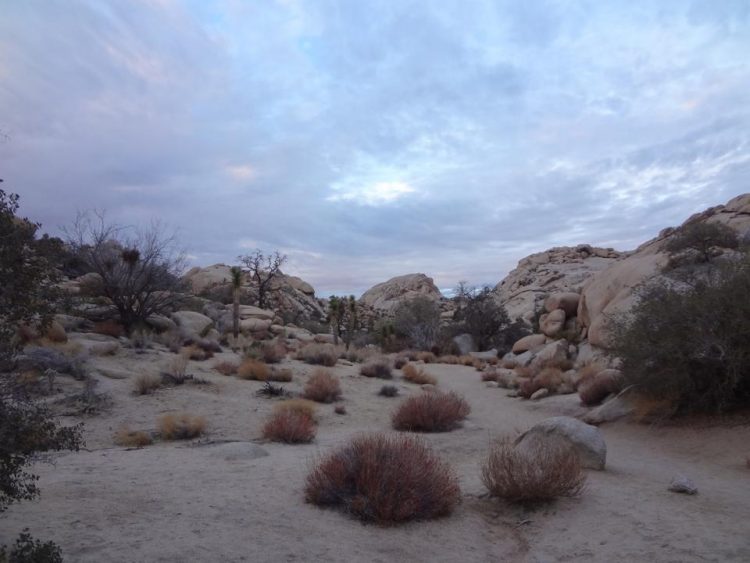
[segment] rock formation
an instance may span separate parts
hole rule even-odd
[[[390,313],[402,302],[417,297],[426,297],[438,301],[442,300],[442,296],[432,279],[424,274],[417,273],[399,276],[374,286],[365,292],[359,299],[360,304],[378,311]]]

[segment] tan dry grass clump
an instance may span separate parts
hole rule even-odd
[[[337,378],[324,369],[319,369],[314,372],[305,385],[303,393],[304,398],[314,401],[324,403],[330,403],[338,400],[341,396],[340,382]]]
[[[268,364],[272,364],[281,362],[286,357],[287,349],[285,345],[279,340],[274,340],[274,341],[263,344],[261,350],[261,356],[264,362]]]
[[[391,436],[384,434],[372,434],[357,437],[347,444],[338,448],[321,460],[308,476],[305,487],[305,501],[319,506],[339,508],[361,520],[382,525],[394,525],[412,520],[425,520],[449,515],[460,501],[460,490],[457,477],[451,467],[441,460],[420,440],[411,436]]]
[[[235,375],[237,372],[239,366],[236,363],[228,361],[223,361],[213,366],[213,369],[223,375],[228,376]]]
[[[243,361],[239,366],[237,370],[237,377],[245,380],[268,381],[272,370],[263,362],[250,358]]]
[[[268,377],[268,381],[281,382],[291,382],[293,378],[293,374],[291,369],[287,368],[278,368],[272,367]]]
[[[437,363],[447,364],[450,365],[454,365],[459,364],[460,360],[458,356],[454,355],[444,355],[437,358]]]
[[[330,344],[309,343],[303,346],[296,353],[295,358],[311,365],[321,365],[329,367],[335,366],[340,355],[341,348]]]
[[[392,424],[395,430],[422,432],[446,432],[454,429],[467,417],[471,410],[469,405],[464,398],[454,392],[445,393],[437,392],[429,392],[407,398],[396,410],[392,416]]]
[[[563,373],[560,368],[554,367],[545,367],[535,376],[534,380],[536,381],[540,388],[544,388],[552,393],[556,392],[558,388],[563,382]]]
[[[148,374],[140,374],[134,379],[133,386],[134,386],[133,393],[136,395],[144,395],[151,394],[162,386],[162,380],[159,376]]]
[[[278,403],[274,406],[274,412],[291,411],[297,412],[306,415],[315,420],[317,416],[317,403],[307,399],[295,398],[285,400]]]
[[[578,455],[570,446],[554,441],[541,443],[530,449],[516,447],[510,438],[505,437],[498,440],[492,445],[488,456],[482,467],[482,480],[492,496],[498,497],[514,503],[531,503],[552,500],[561,496],[578,496],[584,488],[585,478]]]
[[[402,369],[403,366],[407,364],[409,360],[406,356],[404,356],[398,355],[394,360],[394,368],[397,369]]]
[[[498,376],[497,372],[493,369],[488,371],[484,371],[481,375],[481,380],[484,382],[488,382],[492,381],[497,382],[498,380]]]
[[[309,443],[314,439],[316,432],[316,427],[314,419],[311,416],[300,410],[283,409],[274,412],[266,422],[262,431],[264,438],[272,441],[290,444]]]
[[[204,417],[190,414],[191,413],[168,413],[160,417],[157,424],[160,435],[165,440],[176,440],[191,439],[199,436],[204,433],[206,425],[206,421]]]
[[[146,431],[133,431],[126,426],[119,429],[114,435],[113,440],[116,445],[123,447],[138,448],[153,444],[153,438]]]
[[[409,363],[402,367],[402,372],[405,380],[420,385],[427,384],[436,385],[437,381],[435,377],[427,373],[422,369],[413,364]]]
[[[416,358],[418,361],[422,361],[426,364],[435,363],[437,359],[436,355],[434,353],[427,351],[422,351],[417,353]]]
[[[372,358],[360,367],[360,374],[366,377],[385,379],[391,379],[393,376],[389,360],[384,357]]]

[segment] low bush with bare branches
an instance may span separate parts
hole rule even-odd
[[[379,358],[372,359],[360,367],[360,374],[366,377],[385,379],[391,379],[393,376],[389,360],[383,356]]]
[[[422,369],[413,364],[409,363],[402,367],[402,372],[405,380],[420,385],[426,384],[437,385],[437,380],[433,376],[427,373]]]
[[[272,367],[268,376],[268,381],[283,382],[291,382],[293,378],[293,374],[291,369],[287,368],[280,368]]]
[[[337,378],[324,369],[317,369],[306,383],[303,393],[304,398],[317,402],[330,403],[338,400],[341,396],[340,382]]]
[[[423,361],[425,364],[434,363],[438,360],[434,353],[426,351],[422,351],[417,353],[416,358],[419,361]]]
[[[254,359],[248,358],[241,363],[237,370],[237,377],[245,380],[268,381],[271,371],[269,367],[263,362]]]
[[[158,376],[150,374],[140,374],[135,378],[133,383],[134,385],[133,393],[136,395],[142,395],[151,394],[162,386],[162,378]]]
[[[264,438],[272,441],[290,444],[309,443],[314,439],[316,432],[316,426],[313,418],[301,410],[285,409],[281,409],[274,412],[266,422],[262,432]]]
[[[485,382],[490,382],[492,381],[497,382],[498,380],[498,376],[497,372],[493,369],[488,371],[484,371],[481,375],[481,380]]]
[[[482,467],[482,480],[492,496],[498,497],[514,503],[529,503],[549,501],[561,496],[578,496],[585,486],[585,477],[578,455],[570,446],[557,442],[541,442],[527,449],[516,447],[510,438],[505,437],[498,440],[492,445],[488,456]]]
[[[191,439],[199,436],[204,433],[206,425],[205,417],[193,415],[188,413],[169,413],[159,417],[157,425],[161,438],[165,440],[174,440]]]
[[[223,361],[213,366],[213,369],[226,376],[236,375],[239,366],[236,363],[228,361]]]
[[[398,355],[394,360],[394,368],[396,369],[400,369],[405,365],[408,363],[408,358],[404,356]]]
[[[262,344],[261,355],[264,362],[268,364],[272,364],[281,362],[286,357],[287,349],[283,342],[276,340]]]
[[[454,392],[445,393],[437,392],[429,392],[410,397],[403,402],[392,415],[392,424],[395,430],[423,432],[446,432],[454,429],[467,417],[471,410],[469,405],[464,398]]]
[[[329,344],[310,343],[300,348],[296,353],[295,358],[309,364],[316,365],[321,365],[329,367],[335,366],[339,357],[339,348],[333,345]]]
[[[314,420],[316,419],[317,411],[317,403],[306,399],[295,398],[293,399],[289,399],[282,401],[274,406],[274,412],[291,411],[299,412],[308,416]]]
[[[460,501],[460,490],[457,477],[449,465],[441,460],[420,440],[411,436],[391,436],[383,434],[361,435],[326,456],[308,475],[305,487],[305,501],[319,506],[339,508],[363,521],[386,525],[393,525],[412,520],[425,520],[449,515]]]

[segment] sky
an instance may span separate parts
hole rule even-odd
[[[147,225],[156,218],[176,231],[193,264],[236,263],[236,257],[256,249],[280,250],[289,257],[284,270],[313,284],[318,295],[358,293],[395,275],[423,271],[445,290],[463,279],[474,285],[496,284],[526,255],[556,246],[584,243],[628,250],[699,211],[750,190],[750,3],[746,0],[669,1],[363,0],[131,0],[0,0],[0,172],[4,189],[21,195],[21,211],[55,235],[82,209],[105,210],[109,220],[124,225]]]

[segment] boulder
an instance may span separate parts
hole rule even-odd
[[[519,354],[542,346],[546,343],[546,339],[545,335],[539,334],[532,334],[519,339],[513,346],[511,351],[515,354]]]
[[[583,417],[583,421],[589,424],[596,425],[621,419],[629,416],[633,413],[634,409],[627,398],[627,391],[624,391],[592,410]]]
[[[472,336],[467,333],[463,333],[456,336],[452,339],[458,348],[461,355],[467,355],[471,352],[476,352],[476,346]]]
[[[148,325],[158,332],[165,332],[176,328],[176,323],[167,317],[162,315],[150,315],[146,320],[146,324]]]
[[[556,309],[540,318],[540,329],[545,336],[554,337],[560,334],[564,328],[566,319],[566,314],[564,310],[560,309]]]
[[[480,352],[470,352],[468,355],[476,359],[486,361],[491,360],[497,358],[497,350],[493,348],[489,350]]]
[[[200,293],[209,288],[231,282],[231,267],[224,264],[216,264],[205,268],[197,267],[193,268],[186,273],[183,279],[189,283],[194,293]]]
[[[249,319],[253,319],[274,320],[275,314],[273,311],[253,306],[245,305],[240,305],[239,310],[239,315],[241,320]]]
[[[567,359],[568,348],[568,344],[566,340],[562,339],[556,341],[550,342],[535,355],[533,362],[536,365],[541,365],[547,363],[551,363],[562,362]]]
[[[421,273],[398,276],[374,286],[363,293],[359,300],[361,304],[374,309],[388,312],[392,312],[401,302],[420,297],[426,297],[437,302],[443,297],[431,278]]]
[[[534,401],[539,400],[546,397],[550,394],[549,390],[545,388],[542,388],[533,393],[530,397],[530,399]]]
[[[240,320],[239,325],[240,330],[243,334],[251,332],[261,332],[269,330],[273,322],[269,319],[249,318],[249,319]]]
[[[606,461],[606,445],[602,433],[598,428],[571,417],[561,416],[544,420],[520,436],[516,441],[516,445],[520,447],[536,447],[548,440],[564,440],[572,446],[579,455],[583,467],[600,470],[604,469]]]
[[[286,329],[283,325],[279,324],[273,324],[269,327],[269,331],[273,334],[276,335],[280,335],[285,334]]]
[[[545,301],[544,306],[547,312],[551,313],[557,310],[564,310],[566,317],[574,317],[577,313],[580,298],[580,294],[571,292],[562,292],[550,295]]]
[[[694,495],[698,493],[698,490],[694,483],[688,478],[684,476],[680,475],[679,476],[673,477],[668,488],[669,492],[681,493],[683,494]]]
[[[334,344],[334,335],[329,333],[318,333],[313,336],[315,342],[329,344]]]
[[[314,340],[314,336],[308,331],[304,329],[296,327],[292,328],[286,327],[286,334],[288,339],[293,339],[298,340],[301,342],[310,342]]]
[[[192,311],[178,311],[174,313],[173,312],[171,317],[178,327],[183,330],[188,334],[194,336],[204,336],[206,332],[210,329],[213,324],[212,319],[200,313]]]

